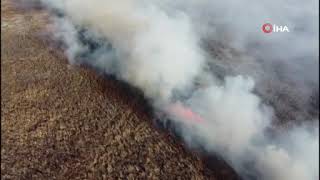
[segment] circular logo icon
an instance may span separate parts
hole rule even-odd
[[[273,30],[273,26],[269,23],[265,23],[264,25],[263,23],[262,30],[264,33],[271,33]]]

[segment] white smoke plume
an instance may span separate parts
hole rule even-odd
[[[282,0],[278,1],[240,1],[230,0],[220,1],[214,0],[188,1],[128,0],[92,0],[88,1],[76,0],[60,1],[42,0],[46,6],[59,14],[55,19],[56,27],[55,36],[66,44],[66,53],[71,63],[86,63],[118,78],[143,91],[146,98],[150,100],[157,112],[162,112],[177,124],[178,130],[188,145],[199,144],[208,151],[219,154],[245,179],[282,180],[310,180],[319,178],[319,163],[318,114],[302,113],[304,109],[309,109],[309,101],[304,99],[320,89],[312,89],[318,85],[318,79],[314,75],[318,75],[318,13],[316,0],[303,2]],[[265,134],[275,117],[274,112],[287,113],[282,111],[292,101],[284,102],[279,98],[281,106],[272,107],[272,103],[266,104],[272,95],[269,91],[275,88],[275,92],[281,91],[289,83],[289,88],[302,110],[298,112],[299,118],[306,120],[313,118],[312,124],[287,129],[279,135],[271,136]],[[261,32],[261,25],[269,21],[276,24],[287,25],[290,29],[290,33],[277,33],[266,35]],[[213,56],[205,43],[214,43],[225,48]],[[272,65],[281,64],[286,67],[280,75],[274,72],[277,68]],[[190,107],[198,116],[183,107]],[[292,87],[300,90],[293,92]]]

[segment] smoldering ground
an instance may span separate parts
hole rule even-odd
[[[238,1],[229,0],[221,2],[215,1],[150,1],[126,0],[117,2],[95,0],[88,2],[78,0],[62,1],[42,0],[43,4],[54,13],[53,18],[55,25],[54,37],[64,43],[67,56],[71,63],[88,64],[107,74],[111,74],[120,80],[124,81],[141,90],[153,106],[162,121],[169,121],[175,124],[175,129],[188,145],[193,148],[201,147],[207,151],[219,154],[245,179],[314,179],[319,177],[318,166],[319,143],[318,134],[319,79],[318,42],[318,18],[317,1],[306,2],[281,0],[264,2]],[[286,25],[290,28],[290,33],[263,34],[260,27],[267,22]],[[204,121],[199,122],[193,121],[190,115],[177,107],[190,108],[195,114],[199,114]],[[266,131],[270,129],[277,129],[280,123],[282,132],[269,135]],[[163,114],[167,118],[161,118]]]

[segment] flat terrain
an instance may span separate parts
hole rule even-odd
[[[214,179],[215,173],[207,169],[200,159],[185,148],[171,136],[155,128],[151,117],[144,108],[145,104],[141,97],[131,94],[118,82],[114,80],[103,78],[87,68],[70,66],[62,53],[51,47],[44,35],[47,27],[47,14],[41,11],[19,11],[13,8],[9,0],[1,1],[2,6],[1,13],[1,96],[1,126],[1,179],[160,179]]]

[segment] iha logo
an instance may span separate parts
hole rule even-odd
[[[288,27],[286,26],[280,26],[273,24],[273,25],[269,23],[266,23],[262,25],[262,30],[264,33],[279,32],[290,32]]]

